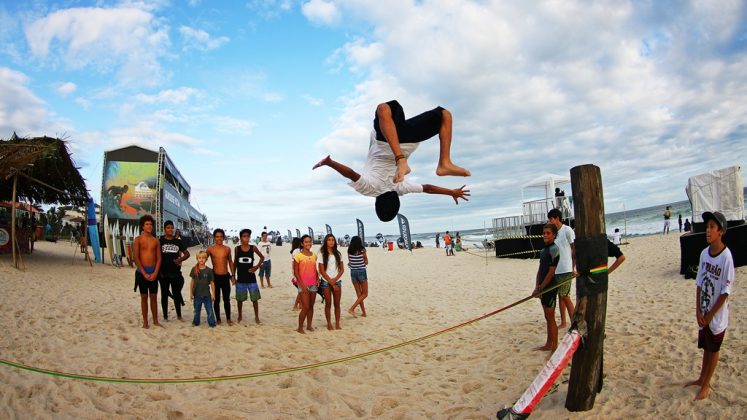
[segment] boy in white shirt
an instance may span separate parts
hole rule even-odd
[[[397,214],[400,206],[399,195],[424,192],[431,194],[450,195],[458,205],[458,198],[468,201],[469,190],[464,190],[465,186],[455,189],[449,189],[428,184],[417,184],[406,181],[404,176],[411,172],[407,160],[420,143],[438,134],[440,143],[440,153],[436,174],[440,176],[471,176],[469,171],[453,164],[450,158],[450,151],[452,132],[452,117],[450,112],[442,107],[438,107],[406,120],[403,109],[397,100],[378,105],[375,116],[366,163],[361,174],[327,156],[315,165],[313,169],[323,166],[329,166],[351,181],[350,185],[361,194],[376,197],[376,212],[379,219],[385,222],[392,220]]]
[[[264,282],[265,276],[267,280],[267,286],[272,289],[271,279],[270,281],[271,271],[271,263],[270,256],[272,245],[268,240],[268,233],[264,230],[261,234],[261,239],[258,245],[264,256],[264,261],[261,266],[259,270],[260,283],[262,288],[265,288]]]
[[[699,400],[707,398],[710,390],[710,382],[718,362],[720,348],[728,325],[729,311],[728,297],[731,292],[735,279],[735,271],[731,252],[722,241],[723,236],[727,228],[727,222],[723,214],[719,212],[705,212],[702,216],[706,226],[706,240],[710,245],[701,253],[696,281],[697,285],[696,294],[696,317],[699,329],[698,340],[698,348],[704,349],[701,371],[698,379],[688,383],[684,386],[700,385],[700,389],[695,398]]]

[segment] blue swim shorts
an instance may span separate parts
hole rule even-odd
[[[321,282],[320,286],[322,289],[327,288],[331,288],[331,285],[326,281],[322,279]],[[342,285],[342,281],[340,280],[339,279],[336,283],[338,287],[341,287]]]
[[[237,301],[242,302],[246,301],[248,297],[252,302],[258,301],[261,297],[259,289],[257,283],[236,283],[236,297]]]
[[[350,273],[351,279],[354,282],[366,282],[367,280],[367,273],[366,269],[351,269]]]

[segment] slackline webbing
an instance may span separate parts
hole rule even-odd
[[[199,383],[246,379],[285,374],[342,363],[375,355],[397,349],[423,341],[427,340],[487,318],[509,309],[548,292],[556,289],[573,280],[571,278],[535,294],[528,296],[503,307],[475,318],[430,334],[400,343],[358,354],[321,362],[317,362],[305,365],[266,371],[247,373],[243,374],[206,377],[184,378],[121,378],[80,374],[63,372],[31,366],[21,363],[0,359],[0,364],[24,370],[59,377],[91,381],[117,383],[154,384]]]

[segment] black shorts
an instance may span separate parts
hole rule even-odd
[[[404,111],[401,105],[395,100],[387,102],[391,110],[392,116],[397,132],[400,143],[418,143],[426,140],[438,134],[442,123],[444,109],[440,106],[413,117],[409,119],[405,119]],[[374,126],[377,140],[387,142],[379,126],[378,116],[376,115],[374,121]]]
[[[540,296],[541,303],[543,307],[550,308],[555,308],[557,299],[558,291],[557,287],[551,291],[545,293]],[[558,285],[554,277],[546,287],[546,289]]]
[[[154,280],[155,281],[147,281],[140,271],[141,270],[136,270],[135,275],[135,279],[141,295],[148,294],[157,294],[158,288],[158,281]]]
[[[725,335],[725,330],[719,334],[715,335],[711,331],[709,325],[699,330],[698,339],[698,348],[714,353],[719,352],[723,340]]]

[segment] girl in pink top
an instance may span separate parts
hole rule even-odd
[[[313,331],[312,323],[313,315],[313,309],[319,284],[316,256],[311,250],[312,240],[310,236],[305,235],[301,237],[302,245],[301,251],[295,254],[294,259],[294,274],[300,288],[301,302],[301,309],[298,319],[298,327],[297,332],[304,334],[303,322],[306,318],[306,330]]]

